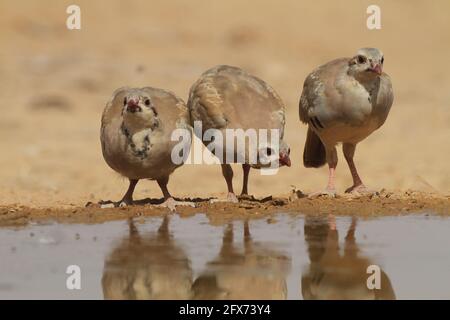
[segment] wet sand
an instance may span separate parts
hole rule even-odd
[[[301,215],[321,215],[325,214],[348,215],[363,217],[376,217],[388,215],[398,215],[424,213],[446,216],[450,216],[450,197],[412,191],[400,192],[383,191],[373,196],[354,197],[349,195],[339,196],[333,199],[329,198],[310,199],[298,190],[294,191],[287,197],[269,197],[258,199],[241,200],[238,204],[222,203],[210,203],[209,199],[183,199],[195,202],[196,207],[177,207],[177,213],[183,217],[203,213],[207,214],[210,219],[218,223],[239,219],[260,218],[276,219],[277,213],[286,212]],[[144,199],[134,206],[110,208],[101,208],[101,204],[87,203],[85,207],[43,208],[32,208],[21,206],[0,207],[0,226],[22,226],[32,222],[40,222],[52,220],[64,223],[99,223],[114,220],[121,220],[133,217],[162,216],[171,213],[165,208],[158,208],[154,203],[161,203],[163,199]]]

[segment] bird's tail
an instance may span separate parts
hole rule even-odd
[[[305,144],[303,156],[303,160],[304,166],[308,168],[312,167],[314,168],[318,168],[326,164],[326,153],[325,148],[322,142],[316,133],[312,129],[308,128],[307,136]]]

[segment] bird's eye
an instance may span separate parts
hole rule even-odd
[[[146,106],[149,106],[150,104],[150,100],[148,99],[146,99],[145,102],[144,102]]]
[[[127,103],[127,99],[125,96],[123,103],[125,106]]]
[[[358,63],[362,64],[366,62],[367,60],[367,58],[365,56],[359,55],[357,58]]]
[[[291,151],[289,147],[288,151],[288,155],[290,155],[290,151]]]
[[[381,60],[382,65],[384,62],[384,55]]]
[[[267,156],[271,156],[272,154],[272,149],[271,148],[267,148],[266,150]]]

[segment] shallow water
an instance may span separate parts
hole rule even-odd
[[[235,221],[224,225],[213,226],[205,215],[199,214],[185,219],[173,214],[170,218],[153,218],[131,222],[119,221],[91,225],[71,224],[34,225],[20,229],[0,229],[0,299],[101,299],[105,298],[128,299],[184,298],[227,299],[342,299],[346,298],[371,299],[450,299],[450,218],[420,215],[378,218],[368,220],[349,217],[305,217],[298,215],[279,214],[268,220]],[[80,290],[68,290],[66,283],[69,276],[66,272],[69,265],[78,265],[81,271]],[[367,288],[367,279],[372,276],[369,284],[376,284],[380,289]]]

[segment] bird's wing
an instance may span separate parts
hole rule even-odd
[[[285,109],[284,105],[277,93],[268,85],[263,81],[247,73],[241,69],[229,66],[218,66],[205,72],[197,82],[192,86],[188,103],[188,106],[191,112],[192,120],[199,120],[203,121],[203,129],[214,128],[218,129],[229,128],[240,128],[244,129],[253,128],[257,129],[262,128],[273,128],[284,127],[285,119],[284,113]]]
[[[177,128],[181,128],[190,129],[190,122],[188,109],[184,101],[174,93],[170,91],[162,89],[149,87],[145,87],[141,89],[150,96],[153,106],[156,111],[161,122],[167,130],[173,130]],[[170,131],[169,134],[170,137]]]
[[[304,123],[309,123],[317,129],[323,128],[344,117],[345,109],[343,108],[346,98],[342,90],[343,86],[351,87],[351,84],[347,83],[346,72],[348,64],[348,58],[340,58],[319,67],[309,74],[304,83],[303,89],[299,105],[299,114],[300,120]]]
[[[319,96],[323,91],[323,84],[319,78],[317,74],[317,69],[307,76],[307,78],[305,79],[302,92],[299,105],[299,116],[300,120],[304,123],[310,123],[310,111],[313,110],[317,100]]]
[[[201,121],[202,123],[203,131],[212,128],[220,129],[226,127],[227,121],[223,112],[223,98],[219,91],[220,89],[216,85],[218,74],[217,67],[204,72],[201,76],[192,86],[190,90],[189,97],[187,105],[191,115],[191,124],[192,126],[194,121]]]
[[[130,88],[128,87],[122,87],[116,90],[115,90],[110,99],[107,103],[103,112],[102,117],[102,128],[110,124],[114,119],[118,119],[122,114],[123,105],[122,102]]]
[[[384,73],[379,77],[380,79],[378,91],[376,103],[374,111],[378,117],[379,121],[378,127],[384,124],[394,100],[393,88],[390,77]]]
[[[269,85],[265,82],[258,78],[252,77],[254,81],[258,82],[264,92],[265,90],[264,97],[265,101],[253,106],[255,110],[249,110],[256,115],[261,115],[261,118],[257,117],[256,118],[259,122],[258,127],[266,128],[264,127],[279,129],[280,131],[280,138],[283,138],[286,121],[286,114],[285,116],[286,109],[284,103],[276,91]],[[265,113],[266,109],[270,114],[270,120],[266,119]],[[257,95],[261,94],[259,91]]]
[[[122,87],[114,91],[110,99],[106,104],[105,108],[102,115],[100,136],[103,156],[105,160],[111,168],[123,174],[121,169],[126,161],[123,151],[123,147],[126,143],[126,140],[122,134],[120,134],[123,121],[122,114],[124,97],[129,93],[130,88],[126,87]]]
[[[189,113],[186,105],[183,100],[173,93],[169,91],[157,88],[146,87],[141,89],[149,95],[154,109],[157,115],[158,127],[151,133],[150,140],[152,144],[150,160],[161,174],[168,177],[177,166],[172,161],[168,161],[168,157],[170,157],[175,145],[179,144],[179,140],[172,140],[173,133],[178,129],[186,129],[190,137],[192,134],[189,118]],[[184,156],[188,155],[191,143],[191,139],[183,139],[183,149],[187,151]]]

